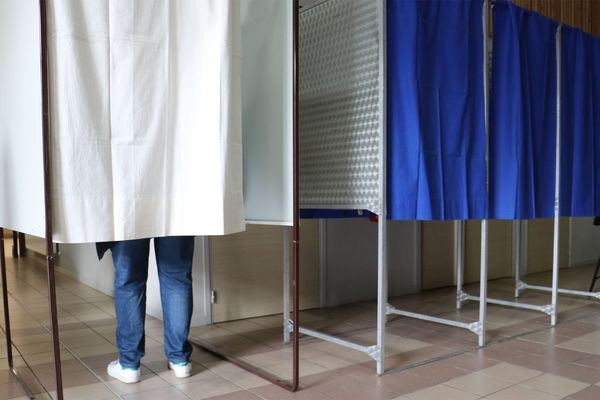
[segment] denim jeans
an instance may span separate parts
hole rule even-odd
[[[148,275],[148,266],[150,239],[142,239],[116,242],[110,246],[115,267],[115,307],[117,320],[116,337],[120,365],[127,368],[139,368],[145,347],[146,284]],[[161,237],[154,240],[164,324],[164,352],[169,361],[176,363],[189,361],[193,349],[188,340],[193,303],[192,294],[192,279],[191,275],[194,244],[194,237]]]

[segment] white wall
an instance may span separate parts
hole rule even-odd
[[[0,5],[0,83],[0,224],[3,228],[45,237],[44,177],[43,172],[41,76],[40,59],[40,21],[38,1],[32,0],[7,1],[3,0]]]
[[[363,218],[358,219],[349,219],[329,220],[325,221],[325,256],[323,270],[324,289],[322,302],[324,306],[333,306],[343,304],[376,299],[377,293],[377,223],[371,222]],[[420,268],[418,261],[420,250],[416,248],[417,242],[417,222],[410,221],[388,222],[388,246],[389,296],[420,292]]]
[[[593,217],[586,217],[584,218],[571,218],[571,240],[570,249],[569,266],[574,267],[596,263],[600,254],[600,226],[593,226]]]
[[[114,287],[113,283],[114,275],[114,270],[111,257],[109,253],[104,257],[102,261],[98,261],[95,244],[59,244],[59,254],[56,262],[58,270],[97,290],[112,297],[114,293]]]
[[[110,252],[107,252],[102,261],[98,261],[94,244],[60,244],[60,254],[57,260],[59,270],[79,281],[108,295],[114,295],[114,269]],[[192,319],[192,326],[204,325],[210,322],[210,304],[207,300],[210,288],[206,273],[205,252],[205,241],[201,238],[196,238],[193,268],[194,311]],[[156,264],[153,247],[151,244],[151,248],[147,294],[147,313],[158,318],[162,319],[162,312]]]

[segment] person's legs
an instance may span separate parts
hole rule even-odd
[[[145,340],[144,328],[146,309],[146,285],[148,273],[149,239],[141,239],[116,242],[111,248],[115,271],[114,285],[115,289],[115,306],[117,322],[116,334],[117,348],[119,352],[119,363],[123,368],[138,369],[140,365],[140,361],[144,354]]]
[[[174,364],[188,363],[192,352],[192,347],[188,340],[193,305],[192,288],[192,263],[194,248],[194,237],[163,237],[155,239],[155,250],[159,276],[164,325],[164,346],[165,354],[169,361]]]

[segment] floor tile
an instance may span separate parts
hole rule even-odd
[[[176,388],[192,399],[205,399],[244,390],[223,378],[216,376],[215,377],[193,382],[175,385]]]
[[[563,397],[539,391],[529,388],[522,386],[518,385],[503,390],[490,395],[483,399],[490,400],[558,400]]]
[[[547,373],[531,379],[519,385],[524,387],[562,397],[565,397],[584,389],[589,385],[585,383],[551,374]]]
[[[412,393],[404,396],[411,400],[475,400],[480,398],[480,396],[470,393],[466,392],[441,384],[435,386]]]
[[[567,399],[572,400],[596,400],[600,399],[600,387],[594,385],[577,392],[569,395]]]
[[[502,363],[491,367],[481,370],[481,374],[498,380],[514,384],[522,382],[543,374],[543,372],[506,363]]]
[[[512,386],[512,383],[491,378],[479,372],[475,372],[458,378],[453,379],[444,383],[444,385],[452,387],[468,393],[472,393],[479,396],[484,396],[499,391],[508,387]]]

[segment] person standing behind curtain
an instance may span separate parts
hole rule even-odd
[[[110,249],[115,267],[114,285],[115,289],[115,307],[117,323],[116,330],[116,341],[119,358],[108,365],[107,374],[125,383],[140,382],[140,363],[145,351],[146,286],[148,274],[150,239],[139,239],[114,242],[96,243],[99,259]],[[154,244],[159,281],[164,324],[164,351],[168,361],[168,366],[179,379],[191,376],[191,366],[190,359],[192,348],[188,340],[193,304],[192,281],[192,263],[194,248],[194,238],[190,236],[154,237]]]

